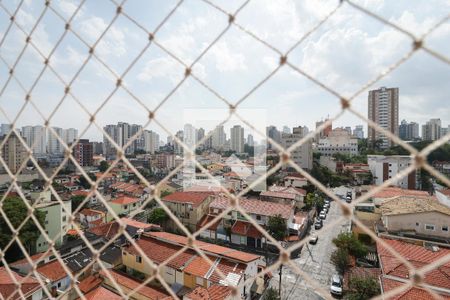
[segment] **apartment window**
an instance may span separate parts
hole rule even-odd
[[[124,209],[128,209],[128,205],[126,205],[125,204]]]
[[[136,262],[138,263],[142,263],[142,257],[140,256],[136,256]]]
[[[196,284],[199,285],[203,285],[203,278],[201,277],[196,277]]]
[[[434,231],[435,230],[435,226],[431,224],[425,224],[425,229],[427,230]]]
[[[66,216],[63,216],[62,221],[65,222],[66,220]]]
[[[261,216],[260,215],[256,215],[256,220],[261,220]]]
[[[448,227],[449,226],[445,225],[443,226],[442,227],[442,231],[444,231],[448,232]]]

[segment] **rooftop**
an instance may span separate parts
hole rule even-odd
[[[116,198],[109,202],[113,203],[123,205],[134,203],[140,201],[140,199],[138,198],[130,197],[126,196],[123,196]]]
[[[15,300],[16,299],[22,299],[20,294],[15,283],[5,268],[6,267],[0,267],[0,295],[5,299]],[[24,280],[24,277],[12,271],[12,274],[17,282],[22,282],[21,286],[21,290],[26,296],[39,289],[40,289],[40,285],[38,281],[34,278],[30,277]]]
[[[92,209],[86,208],[85,208],[80,211],[80,214],[87,216],[91,216],[102,215],[104,214],[104,212]]]
[[[85,296],[86,300],[109,299],[107,300],[121,300],[122,298],[121,296],[105,288],[105,287],[100,286],[85,294]]]
[[[46,278],[54,282],[69,276],[64,269],[61,264],[58,260],[54,260],[54,261],[48,263],[41,266],[37,268],[37,272]]]
[[[163,198],[163,201],[182,203],[188,203],[193,205],[193,207],[197,207],[203,203],[208,197],[214,194],[213,192],[197,192],[184,191],[180,192],[175,192]]]
[[[199,286],[193,290],[193,291],[186,295],[189,299],[194,300],[220,300],[224,299],[231,294],[231,290],[229,287],[220,285],[213,285],[208,288],[207,289],[203,287]]]
[[[291,205],[288,205],[271,202],[264,201],[244,198],[240,198],[239,204],[247,213],[252,214],[269,216],[280,215],[285,219],[289,219],[293,212],[293,209]],[[210,204],[210,208],[215,208],[223,210],[231,206],[229,198],[225,196],[222,196],[217,198]]]
[[[442,204],[432,197],[419,197],[404,196],[400,197],[397,197],[393,199],[389,199],[384,201],[381,206],[381,211],[382,215],[392,215],[409,214],[429,212],[437,212],[445,214],[450,216],[450,208]]]
[[[429,292],[424,289],[417,287],[410,287],[405,290],[394,296],[389,298],[389,300],[407,300],[414,299],[421,300],[432,299],[434,298]],[[381,276],[381,283],[383,292],[386,293],[405,284],[404,282],[399,281]],[[439,294],[443,299],[449,300],[450,296],[445,294]],[[436,290],[434,291],[438,294],[440,293]]]
[[[404,189],[397,187],[386,187],[384,189],[372,196],[372,198],[391,198],[399,196],[422,196],[426,197],[430,194],[426,191],[414,190]]]

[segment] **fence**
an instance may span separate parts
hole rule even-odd
[[[280,155],[280,161],[265,174],[245,189],[236,195],[223,188],[222,192],[230,198],[230,204],[228,208],[204,226],[209,227],[232,210],[236,210],[264,235],[266,239],[276,245],[280,244],[240,206],[240,197],[286,164],[293,168],[339,205],[343,212],[343,217],[329,222],[322,230],[321,234],[334,226],[344,218],[349,219],[406,265],[413,275],[404,286],[392,290],[383,296],[392,296],[420,283],[426,273],[450,261],[450,255],[424,267],[417,269],[380,239],[353,215],[353,208],[356,204],[366,200],[398,179],[419,167],[450,187],[450,180],[431,167],[426,160],[428,154],[450,140],[450,133],[434,142],[420,152],[364,116],[353,107],[356,98],[408,60],[418,51],[426,52],[443,64],[450,64],[449,58],[429,47],[425,41],[428,36],[449,20],[450,14],[433,25],[424,35],[417,36],[407,28],[401,27],[353,1],[340,1],[322,18],[284,52],[240,23],[240,14],[247,9],[250,1],[246,1],[233,11],[226,10],[214,1],[206,0],[199,1],[214,9],[226,21],[226,25],[192,62],[188,63],[171,51],[159,41],[158,34],[178,10],[186,4],[181,0],[176,3],[161,22],[150,30],[127,11],[126,0],[121,1],[111,0],[116,12],[97,39],[92,43],[72,26],[86,1],[73,4],[74,9],[68,18],[55,8],[54,1],[42,1],[40,12],[30,28],[26,28],[17,20],[27,1],[22,0],[15,4],[0,2],[3,22],[7,24],[0,41],[0,50],[13,30],[17,30],[25,36],[25,42],[22,48],[16,49],[16,58],[12,64],[0,54],[0,58],[8,73],[0,91],[0,100],[8,86],[14,83],[25,96],[24,104],[15,116],[10,116],[0,104],[0,110],[3,116],[13,126],[0,146],[2,147],[9,136],[14,133],[27,150],[27,157],[34,165],[46,183],[45,189],[50,191],[59,203],[64,203],[51,183],[66,162],[71,162],[92,187],[84,202],[92,196],[96,197],[121,226],[115,237],[99,249],[95,249],[81,232],[74,218],[79,208],[74,211],[69,221],[93,254],[94,259],[82,271],[96,264],[101,268],[123,298],[128,299],[145,285],[157,279],[173,298],[178,298],[159,272],[167,262],[156,266],[137,245],[135,240],[125,230],[125,225],[97,189],[99,184],[118,163],[122,162],[133,171],[151,192],[151,196],[143,203],[142,207],[154,199],[188,238],[187,245],[171,257],[168,261],[190,247],[210,265],[215,265],[195,241],[204,228],[192,234],[163,203],[159,193],[160,187],[179,171],[183,166],[177,166],[166,178],[155,184],[149,183],[128,160],[125,155],[125,150],[142,132],[143,128],[121,148],[97,122],[97,115],[117,92],[124,92],[130,99],[129,105],[137,105],[147,112],[148,118],[144,128],[151,124],[155,124],[183,148],[184,152],[195,159],[193,150],[186,146],[159,118],[160,110],[179,88],[190,78],[210,92],[230,109],[228,117],[217,124],[223,124],[233,115],[265,139],[265,133],[252,126],[252,120],[245,119],[239,113],[239,109],[246,100],[282,69],[287,69],[300,75],[335,97],[340,103],[341,111],[287,149],[268,137],[268,142]],[[290,157],[292,151],[303,144],[340,117],[345,112],[349,112],[411,153],[413,159],[409,167],[349,204],[339,201],[333,192],[297,165]],[[409,39],[410,47],[406,54],[364,84],[349,97],[345,97],[325,82],[319,80],[292,62],[290,54],[310,36],[317,31],[344,6],[350,7],[365,16],[395,30]],[[277,65],[235,102],[223,96],[195,72],[195,67],[200,59],[232,29],[239,31],[256,43],[277,55],[279,59]],[[70,97],[74,100],[89,118],[89,123],[81,132],[80,137],[92,126],[104,134],[117,151],[117,157],[99,179],[92,180],[72,155],[72,146],[67,145],[51,126],[54,115]],[[15,190],[26,205],[29,213],[26,219],[15,229],[2,208],[0,212],[14,236],[2,251],[0,257],[8,274],[19,288],[32,275],[37,279],[48,297],[53,297],[46,284],[36,272],[37,262],[32,261],[18,235],[19,231],[29,220],[33,221],[50,246],[46,253],[52,253],[61,264],[73,283],[73,288],[81,299],[86,299],[76,283],[81,273],[72,274],[55,248],[53,243],[34,214],[37,203],[31,204],[27,201],[18,184],[18,177],[27,164],[23,164],[13,174],[2,157],[1,164],[5,167],[12,182],[7,192]],[[149,108],[145,100],[124,83],[125,78],[132,68],[150,48],[156,48],[174,59],[184,70],[183,76],[161,100],[153,110]],[[134,245],[146,264],[151,266],[154,275],[146,279],[142,284],[130,291],[123,291],[99,257],[100,253],[121,235]],[[44,127],[63,145],[65,152],[63,163],[50,175],[46,174],[32,154],[31,149],[15,128],[20,115],[28,107],[32,107],[42,119]],[[118,73],[109,66],[111,62],[105,61],[97,54],[99,44],[119,19],[125,19],[136,25],[136,33],[147,41],[145,45],[122,72]],[[83,101],[71,90],[72,86],[90,61],[94,61],[106,69],[116,85],[94,112],[90,112]],[[65,78],[51,65],[55,52],[69,34],[88,49],[89,54],[71,78]],[[47,117],[42,111],[42,107],[32,95],[47,71],[56,78],[55,88],[63,87],[64,94]],[[281,265],[288,266],[322,296],[328,298],[328,292],[290,260],[290,253],[302,247],[307,241],[303,240],[286,249],[278,245],[280,253],[278,261],[264,270],[258,276],[277,270]],[[16,68],[29,48],[36,52],[42,61],[42,67],[28,89],[16,72]],[[15,241],[33,268],[23,280],[17,280],[3,255]],[[35,31],[44,18],[49,15],[63,22],[64,30],[44,52]],[[434,291],[424,284],[423,289],[438,299],[442,298]],[[17,289],[19,295],[11,296],[25,298],[22,289]],[[215,270],[226,283],[227,279],[220,270]],[[195,161],[197,169],[206,171],[202,165]],[[211,135],[206,135],[199,143],[204,142]],[[256,278],[248,278],[242,284],[250,282]],[[1,199],[2,205],[8,192]],[[216,179],[209,174],[211,181]]]

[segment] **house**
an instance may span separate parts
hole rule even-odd
[[[260,199],[264,201],[273,202],[289,205],[299,209],[304,206],[304,199],[306,195],[306,191],[300,188],[289,187],[279,186],[274,185],[270,186],[268,190],[260,193]]]
[[[258,266],[265,265],[260,256],[200,241],[195,241],[195,246],[202,250],[204,254],[209,258],[209,262],[199,255],[189,243],[187,237],[164,232],[151,232],[142,234],[141,238],[136,241],[137,245],[153,263],[159,265],[165,261],[165,265],[162,267],[161,275],[176,293],[182,287],[188,288],[194,290],[199,286],[207,289],[214,285],[231,285],[237,287],[241,298],[246,299],[250,299],[250,291],[254,280],[245,281],[246,279],[255,278],[258,271]],[[142,258],[137,250],[134,246],[130,245],[123,249],[123,263],[129,272],[140,272],[146,277],[151,276],[152,270],[149,264]],[[216,272],[218,268],[225,277],[226,281]],[[180,253],[178,252],[185,247],[188,249]]]
[[[307,179],[304,177],[300,175],[288,175],[283,178],[284,186],[287,187],[301,188],[307,185],[308,183]]]
[[[53,292],[61,292],[66,290],[70,285],[71,279],[70,281],[70,276],[66,271],[58,260],[54,260],[50,262],[38,267],[35,271],[42,276],[44,280],[49,283],[49,290]],[[70,268],[69,271],[70,273]]]
[[[405,196],[401,197],[397,197],[393,199],[387,200],[381,205],[381,219],[386,232],[398,234],[404,236],[409,236],[426,239],[432,238],[441,240],[445,242],[450,242],[450,207],[443,205],[433,197],[418,197]]]
[[[19,273],[24,275],[29,273],[32,269],[32,264],[31,266],[27,258],[23,258],[23,259],[18,260],[9,264],[10,268]],[[51,254],[47,253],[48,254],[42,253],[38,253],[31,256],[30,255],[30,260],[38,267],[44,264],[49,262],[51,257]]]
[[[266,241],[265,237],[252,225],[248,221],[238,210],[231,210],[222,220],[216,229],[216,235],[217,239],[221,239],[254,248],[262,248]],[[294,217],[294,210],[291,204],[289,205],[255,199],[239,198],[239,206],[254,220],[263,227],[267,226],[270,217],[279,215],[286,223],[286,233],[296,228]],[[216,216],[230,207],[230,201],[228,197],[220,195],[210,204],[209,211],[209,216]],[[228,228],[232,228],[237,221],[241,222],[235,228],[230,238],[227,232]],[[250,231],[251,235],[245,235],[249,233]]]
[[[371,184],[372,182],[372,176],[368,164],[358,163],[351,163],[343,165],[343,172],[349,172],[352,176],[356,183],[357,184]]]
[[[199,286],[189,293],[184,296],[182,300],[228,300],[232,299],[232,291],[229,287],[220,285],[212,285],[211,287],[205,288],[201,286]]]
[[[404,155],[394,155],[390,156],[380,155],[368,155],[367,157],[369,168],[372,174],[374,181],[375,185],[381,185],[385,181],[395,176],[402,171],[410,166],[412,162],[412,157]],[[415,189],[419,188],[419,175],[418,170],[414,170],[404,177],[400,179],[392,184],[405,189]]]
[[[381,271],[380,282],[381,280],[381,293],[384,294],[398,287],[401,287],[408,283],[411,275],[409,269],[402,260],[400,260],[395,256],[379,242],[376,243]],[[407,261],[416,269],[421,269],[450,255],[450,250],[444,248],[432,247],[426,248],[422,246],[396,240],[383,238],[382,241],[387,244],[390,248]],[[427,289],[431,290],[445,299],[450,299],[450,278],[448,275],[450,271],[450,263],[443,261],[440,266],[432,269],[424,274],[423,278],[423,282],[427,287]],[[389,298],[398,300],[417,299],[431,299],[435,298],[428,292],[419,285],[414,285],[398,292],[398,294]]]
[[[132,213],[136,213],[141,211],[142,209],[141,207],[143,200],[142,200],[138,198],[126,196],[120,196],[120,197],[113,199],[109,202],[110,208],[115,212],[117,216],[127,216],[131,214]],[[107,220],[110,221],[114,219],[110,212],[109,214],[108,212]]]
[[[75,196],[81,196],[86,198],[89,194],[90,191],[88,190],[76,190],[70,193],[72,194],[70,195]],[[89,206],[93,206],[98,204],[98,200],[96,194],[93,194],[89,196],[89,200],[88,202]]]
[[[22,294],[27,299],[35,300],[39,300],[44,298],[44,293],[40,284],[38,280],[32,277],[25,278],[12,270],[12,276],[14,276],[14,280],[4,266],[0,268],[0,294],[2,299],[11,299],[9,300],[23,299]],[[16,284],[16,282],[21,282],[20,291]]]
[[[130,183],[124,182],[117,182],[115,183],[110,185],[110,187],[114,193],[127,195],[127,196],[140,198],[138,197],[143,197],[144,193],[144,188],[141,186],[137,184]]]
[[[215,192],[204,192],[184,191],[182,192],[176,192],[164,197],[162,200],[165,205],[176,215],[183,225],[185,225],[192,232],[196,231],[196,226],[199,221],[208,213],[208,208],[214,197]],[[173,229],[178,228],[171,219],[168,226]]]
[[[106,220],[105,212],[100,211],[92,209],[84,208],[79,213],[79,220],[81,224],[85,227],[90,228],[100,225],[100,224],[105,222]]]

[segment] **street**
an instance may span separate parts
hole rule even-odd
[[[336,273],[334,265],[330,261],[331,254],[336,248],[332,241],[339,233],[350,230],[350,221],[344,220],[336,225],[326,230],[322,229],[316,230],[319,237],[317,244],[313,245],[307,243],[303,248],[298,258],[294,260],[298,267],[309,275],[322,287],[329,292],[330,279],[332,275]],[[306,284],[304,279],[287,266],[283,266],[282,274],[281,299],[323,299],[319,295],[315,293],[314,288]],[[330,209],[324,222],[324,226],[332,220],[334,220],[342,215],[341,211],[338,204],[332,201]],[[270,286],[278,289],[279,285],[279,273],[274,272],[274,276],[270,282]],[[344,196],[348,189],[343,187],[333,189],[335,193]],[[309,234],[315,233],[314,225]],[[306,239],[310,238],[307,235]]]

